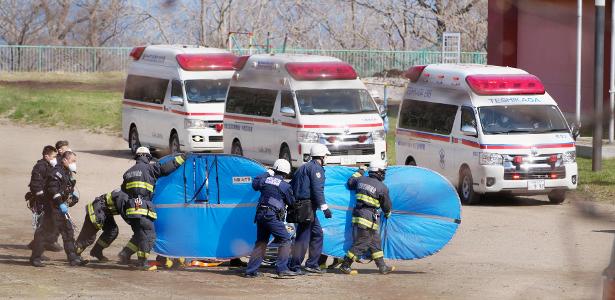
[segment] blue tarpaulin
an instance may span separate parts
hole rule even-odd
[[[157,235],[154,252],[170,257],[215,258],[231,258],[249,255],[255,240],[256,227],[253,221],[257,202],[260,194],[251,188],[251,179],[267,170],[257,162],[239,156],[207,154],[189,155],[184,164],[173,173],[158,180],[153,200],[159,216],[155,223]],[[389,188],[393,206],[393,216],[388,220],[384,220],[381,229],[385,258],[396,259],[415,259],[430,255],[440,250],[452,237],[460,223],[460,208],[459,199],[454,189],[447,180],[435,172],[423,168],[394,166],[388,169],[385,183]],[[355,169],[346,167],[326,167],[325,197],[334,214],[333,219],[325,219],[322,213],[318,212],[325,233],[324,254],[342,257],[352,243],[351,216],[354,205],[354,193],[346,188],[345,183]]]

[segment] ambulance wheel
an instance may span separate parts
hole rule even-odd
[[[241,145],[241,144],[238,140],[234,140],[231,149],[231,154],[239,156],[243,156],[243,151]]]
[[[564,190],[553,190],[548,194],[548,198],[551,204],[561,204],[566,198],[566,191]]]
[[[291,162],[291,154],[289,149],[287,145],[285,144],[283,145],[282,145],[279,156],[279,158],[287,160],[289,162]]]
[[[169,149],[171,153],[179,153],[180,151],[180,145],[177,133],[174,131],[172,131],[171,136],[169,142]]]
[[[462,203],[467,204],[477,204],[480,200],[481,196],[473,190],[473,180],[472,175],[470,170],[467,166],[462,168],[460,172],[460,176],[458,188],[458,192]]]
[[[416,162],[413,157],[408,157],[406,160],[405,165],[413,166],[417,166]]]
[[[128,141],[129,147],[132,153],[135,154],[137,149],[141,146],[137,129],[135,125],[132,125],[129,132],[129,137]]]

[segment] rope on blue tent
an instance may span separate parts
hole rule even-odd
[[[218,157],[216,154],[215,159],[216,177],[217,196],[217,201],[219,205],[220,203],[220,191],[219,180],[218,173],[219,175],[218,168]]]

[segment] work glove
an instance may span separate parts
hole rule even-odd
[[[388,219],[389,217],[390,219],[391,213],[392,212],[387,212],[389,213],[385,213],[384,216],[384,217]]]
[[[332,214],[331,210],[327,208],[327,210],[326,208],[323,212],[325,216],[325,218],[329,219],[332,218]]]
[[[271,176],[274,176],[275,174],[275,172],[271,169],[267,169],[267,173]]]
[[[61,203],[59,206],[60,211],[64,214],[67,214],[68,212],[68,207],[66,203]]]

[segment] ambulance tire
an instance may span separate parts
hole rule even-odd
[[[461,202],[464,204],[477,204],[481,199],[483,196],[473,191],[473,180],[472,176],[471,171],[467,166],[463,166],[460,171],[458,190]]]
[[[289,162],[291,162],[291,155],[289,147],[285,144],[284,143],[281,147],[280,151],[279,158],[287,160]]]
[[[128,144],[130,149],[133,154],[135,154],[137,149],[142,146],[141,145],[139,140],[139,136],[138,131],[136,125],[133,124],[130,128],[129,133]]]
[[[180,144],[177,133],[173,130],[171,133],[171,135],[169,141],[169,149],[170,153],[179,153],[180,151]]]
[[[548,194],[548,198],[551,204],[561,204],[566,198],[566,190],[563,190],[559,189],[557,190],[553,190]]]
[[[415,159],[412,157],[408,157],[406,160],[405,165],[412,166],[417,166]]]
[[[243,156],[243,151],[241,145],[241,143],[237,139],[233,141],[231,149],[231,154],[239,156]]]

